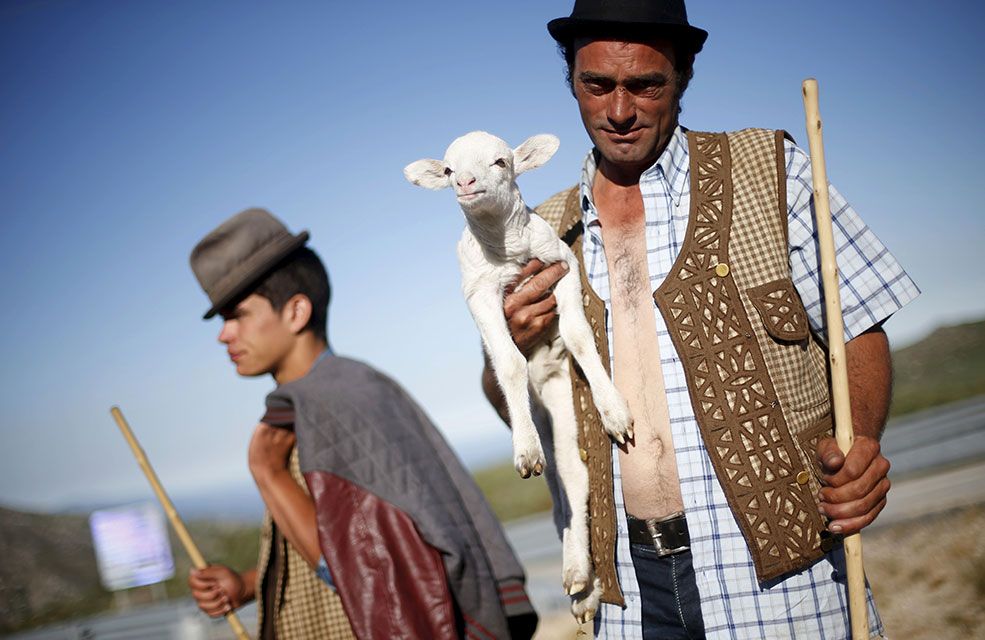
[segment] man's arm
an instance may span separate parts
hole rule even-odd
[[[290,472],[289,459],[296,440],[294,433],[285,429],[260,423],[255,430],[248,449],[249,466],[264,502],[277,526],[291,545],[299,552],[313,570],[317,567],[322,554],[319,545],[316,524],[314,502],[295,481]]]
[[[817,459],[822,471],[821,509],[831,520],[827,528],[832,532],[848,535],[859,531],[873,522],[886,504],[890,483],[887,475],[891,464],[881,453],[879,441],[885,425],[891,399],[892,376],[890,351],[887,338],[881,327],[876,326],[846,343],[846,352],[852,417],[855,440],[847,456],[842,454],[834,438],[823,439],[817,447]]]
[[[528,356],[533,347],[542,341],[556,318],[556,300],[552,292],[554,286],[567,271],[567,263],[559,262],[546,266],[540,261],[533,259],[524,266],[513,285],[507,288],[504,300],[504,312],[513,340],[523,355]],[[505,400],[494,373],[488,355],[484,353],[484,364],[481,381],[484,394],[504,422],[509,426],[509,418]],[[522,287],[517,287],[518,283],[523,283]]]

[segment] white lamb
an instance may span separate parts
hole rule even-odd
[[[403,169],[408,181],[430,189],[453,187],[468,224],[457,247],[465,298],[477,325],[505,399],[511,423],[515,467],[523,477],[541,474],[545,466],[544,453],[530,412],[529,383],[552,418],[557,472],[573,513],[563,532],[563,586],[572,599],[572,612],[579,621],[591,620],[598,606],[602,587],[592,571],[589,549],[587,468],[579,457],[576,420],[565,349],[569,350],[586,376],[606,432],[620,444],[632,436],[632,420],[628,407],[608,376],[598,356],[590,327],[584,316],[578,263],[573,253],[546,222],[524,203],[514,177],[542,165],[553,156],[560,143],[554,135],[536,135],[512,150],[501,138],[477,130],[455,140],[447,149],[444,160],[420,159]],[[563,261],[570,267],[554,288],[559,320],[553,336],[533,350],[527,362],[512,340],[503,312],[504,289],[516,279],[524,264],[535,257],[546,264]]]

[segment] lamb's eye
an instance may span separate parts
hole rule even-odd
[[[446,176],[450,176],[452,172],[452,171],[449,166],[444,169],[444,175]]]
[[[506,165],[506,160],[502,158],[498,159],[494,162],[494,165],[504,168],[508,165]]]

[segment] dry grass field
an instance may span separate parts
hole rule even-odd
[[[931,518],[909,521],[863,534],[864,562],[890,640],[936,640],[985,638],[985,504],[945,513]]]

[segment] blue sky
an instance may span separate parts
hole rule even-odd
[[[480,342],[460,296],[454,246],[464,224],[452,198],[414,188],[402,178],[401,167],[420,157],[440,157],[449,140],[469,130],[486,129],[516,144],[535,132],[559,135],[561,150],[547,166],[521,178],[521,189],[532,204],[574,183],[588,143],[544,23],[570,11],[570,1],[433,3],[132,2],[52,0],[4,3],[0,9],[0,291],[5,302],[0,328],[3,420],[0,424],[0,504],[48,510],[72,502],[122,498],[145,492],[144,483],[107,410],[121,404],[165,484],[174,492],[204,491],[247,482],[245,447],[271,381],[238,379],[215,340],[220,324],[199,319],[207,304],[186,263],[194,242],[225,218],[248,206],[265,206],[295,230],[308,229],[334,280],[329,332],[336,351],[368,361],[398,378],[421,401],[458,451],[474,466],[506,456],[509,440],[479,391]],[[806,146],[799,82],[810,75],[819,78],[829,176],[921,286],[924,295],[886,325],[894,345],[906,344],[939,325],[985,316],[985,297],[979,248],[985,238],[979,183],[985,135],[978,112],[985,101],[981,5],[963,2],[692,3],[690,21],[711,32],[684,100],[683,123],[695,129],[724,130],[753,126],[787,129]]]

